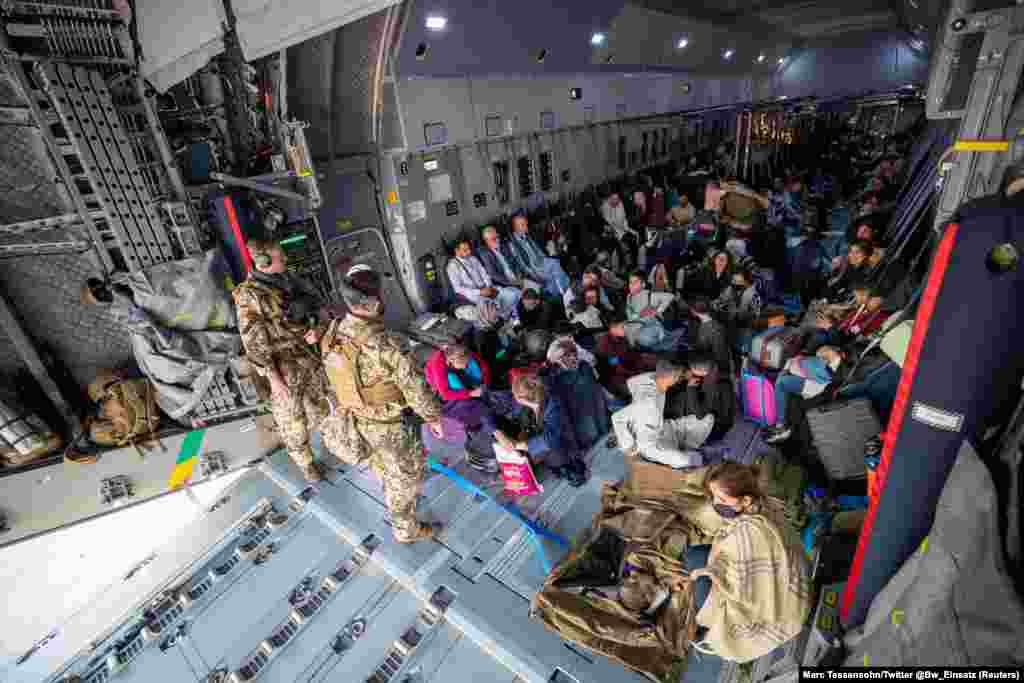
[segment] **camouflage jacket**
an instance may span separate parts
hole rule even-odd
[[[359,410],[357,417],[383,422],[393,421],[399,417],[405,407],[409,407],[424,420],[429,422],[439,419],[441,411],[441,403],[416,365],[407,340],[402,336],[385,329],[379,324],[349,315],[337,324],[333,340],[325,339],[322,350],[326,357],[340,345],[364,337],[357,360],[360,382],[368,387],[390,382],[397,386],[405,400],[405,405],[394,403],[376,406],[368,406]],[[379,327],[379,331],[368,333],[372,327]]]
[[[305,323],[288,321],[285,310],[287,303],[283,291],[250,277],[231,292],[237,308],[239,330],[247,359],[262,373],[276,364],[289,383],[301,376],[305,370],[313,370],[320,367],[315,349],[305,342],[303,337],[309,328]]]

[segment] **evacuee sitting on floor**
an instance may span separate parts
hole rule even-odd
[[[456,294],[457,306],[455,311],[456,317],[471,322],[478,329],[490,329],[500,325],[503,321],[514,318],[521,293],[518,289],[507,287],[496,287],[480,260],[472,254],[470,239],[461,236],[455,244],[454,256],[447,264],[446,271],[450,282]]]
[[[586,466],[579,458],[582,453],[575,440],[571,421],[561,399],[553,389],[554,381],[532,374],[517,376],[512,383],[512,392],[518,403],[525,407],[519,422],[523,432],[517,435],[510,435],[500,430],[495,432],[496,441],[508,449],[520,451],[528,455],[533,464],[543,464],[557,476],[565,479],[574,487],[582,486],[586,481]]]
[[[721,373],[717,364],[709,355],[695,353],[690,355],[680,383],[669,392],[670,411],[674,417],[692,416],[699,420],[703,420],[709,417],[713,420],[711,431],[707,439],[712,441],[720,439],[735,423],[736,403],[735,393],[730,377]]]
[[[776,379],[774,387],[778,425],[767,429],[766,443],[772,444],[782,442],[790,438],[794,426],[787,418],[788,412],[787,403],[797,397],[812,399],[824,395],[827,390],[835,391],[841,386],[849,371],[846,354],[837,347],[829,346],[821,346],[813,356],[799,356],[788,361],[784,371]]]
[[[871,271],[870,260],[876,250],[869,242],[857,241],[849,244],[845,266],[829,281],[826,296],[827,300],[835,302],[846,299],[853,284],[865,280]]]
[[[696,467],[703,465],[703,456],[697,449],[706,441],[713,427],[714,419],[710,414],[703,417],[677,415],[673,402],[668,400],[670,390],[685,379],[686,371],[678,366],[664,361],[658,363],[657,370],[634,377],[628,383],[632,399],[631,404],[613,414],[612,421],[619,445],[628,456],[637,456],[675,468]]]
[[[800,539],[785,520],[782,504],[763,495],[756,467],[727,462],[711,467],[705,479],[705,491],[715,510],[725,521],[709,545],[689,546],[685,553],[685,565],[695,582],[694,600],[698,630],[694,649],[737,663],[745,663],[768,654],[800,633],[813,603],[812,582]]]
[[[731,286],[733,267],[733,259],[729,252],[721,250],[711,252],[696,274],[685,282],[686,291],[706,296],[713,301],[718,298]]]
[[[467,434],[467,442],[473,442],[475,434],[491,435],[496,427],[495,417],[514,415],[520,410],[510,392],[489,390],[491,378],[489,366],[480,356],[460,345],[453,345],[436,351],[428,358],[424,371],[428,382],[439,394],[443,400],[442,416],[460,424]],[[487,464],[488,471],[496,471],[496,467]],[[470,453],[470,464],[477,467]]]
[[[819,315],[815,323],[816,330],[803,348],[809,353],[813,353],[820,347],[825,345],[842,346],[859,337],[867,337],[879,330],[891,313],[882,310],[884,300],[877,288],[864,281],[853,286],[856,307],[838,320],[826,313]]]
[[[638,272],[630,275],[628,282],[628,293],[626,308],[626,315],[629,320],[651,319],[662,321],[664,316],[674,301],[675,297],[671,292],[658,292],[645,288],[643,274]]]
[[[736,345],[742,350],[748,350],[753,336],[752,329],[761,312],[762,300],[755,284],[752,272],[746,268],[733,273],[731,289],[726,291],[712,303],[712,308],[719,320],[725,325]]]
[[[679,204],[669,209],[666,217],[667,221],[670,225],[679,227],[684,226],[693,221],[696,212],[687,195],[680,195],[679,200]]]
[[[585,269],[579,282],[564,295],[563,300],[568,310],[572,303],[583,298],[584,291],[591,288],[599,290],[599,306],[603,313],[612,313],[616,310],[611,297],[605,284],[607,278],[605,269],[592,265]],[[608,270],[607,276],[614,277]],[[620,282],[615,278],[617,284]]]
[[[535,329],[550,329],[563,320],[560,308],[555,302],[544,300],[536,290],[526,288],[518,305],[518,318],[523,332]]]
[[[597,357],[601,383],[615,396],[621,399],[628,400],[631,394],[627,382],[636,375],[655,371],[658,357],[654,354],[631,350],[626,339],[605,333],[597,336],[594,352]]]
[[[732,367],[732,357],[725,327],[711,316],[710,301],[705,297],[698,296],[691,299],[688,308],[691,319],[688,327],[689,333],[689,348],[693,351],[702,352],[715,360],[719,368],[729,371]]]
[[[600,293],[595,287],[584,290],[582,299],[576,301],[572,304],[569,320],[573,327],[573,333],[579,343],[587,348],[594,348],[596,341],[596,335],[607,330],[607,325],[602,314],[599,302]]]

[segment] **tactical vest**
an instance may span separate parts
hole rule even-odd
[[[358,411],[363,409],[388,405],[405,405],[405,398],[397,384],[386,380],[371,386],[363,385],[358,361],[362,347],[377,330],[371,327],[354,338],[341,337],[339,342],[337,328],[341,321],[336,319],[332,323],[321,341],[321,350],[324,355],[325,369],[341,409]]]
[[[90,439],[97,445],[119,447],[150,437],[158,427],[161,419],[152,385],[147,379],[123,379],[108,371],[104,371],[88,386],[88,393],[92,401],[100,405],[99,418],[91,423],[89,430]]]

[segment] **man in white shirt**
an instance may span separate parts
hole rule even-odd
[[[632,235],[634,239],[639,240],[638,234],[629,225],[621,198],[617,193],[612,193],[601,205],[601,216],[610,227],[614,234],[618,244],[615,254],[624,261],[629,260],[629,255],[624,245],[623,241],[627,235]],[[618,266],[627,265],[619,262]]]
[[[496,287],[487,271],[479,259],[472,255],[470,240],[460,237],[455,247],[454,256],[448,263],[446,270],[449,280],[457,296],[461,301],[455,312],[456,317],[471,322],[479,329],[488,329],[506,320],[514,320],[517,316],[517,307],[521,294],[520,290],[509,287]]]
[[[711,414],[700,420],[692,416],[669,419],[665,417],[666,400],[669,390],[684,379],[684,369],[668,363],[659,362],[656,372],[638,375],[628,380],[628,387],[633,398],[632,403],[612,415],[612,424],[620,448],[628,455],[638,455],[646,459],[676,468],[697,467],[703,465],[703,456],[697,449],[705,442],[713,427],[714,419]]]

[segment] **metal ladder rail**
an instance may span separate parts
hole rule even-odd
[[[83,169],[83,173],[91,186],[97,204],[106,217],[106,222],[112,233],[116,246],[130,271],[137,271],[154,264],[148,253],[141,254],[137,253],[121,214],[103,177],[99,175],[100,169],[98,160],[94,157],[86,136],[76,117],[70,102],[69,94],[58,79],[54,65],[40,66],[37,69],[44,91],[50,98],[63,126],[69,137],[69,141]],[[78,190],[64,161],[61,175],[65,175],[73,190]]]

